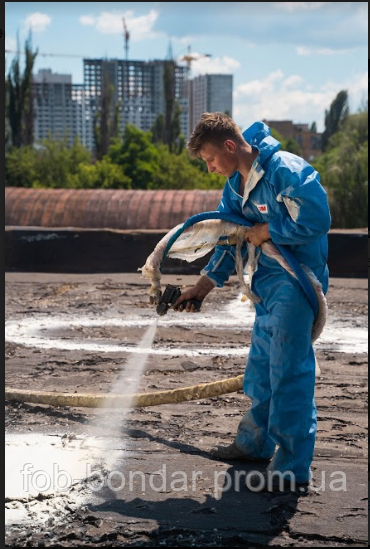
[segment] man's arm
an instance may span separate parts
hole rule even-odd
[[[176,302],[174,306],[181,313],[184,309],[182,303],[186,300],[198,300],[202,302],[214,287],[214,285],[208,277],[202,276],[195,285],[191,288],[182,293],[180,297]],[[188,302],[185,307],[186,312],[195,312],[196,310],[195,305]]]
[[[285,205],[285,215],[278,216],[271,220],[268,225],[269,233],[273,241],[278,244],[295,245],[305,244],[318,239],[329,231],[331,220],[328,202],[326,193],[320,182],[320,175],[315,169],[302,159],[298,159],[294,162],[274,166],[270,175],[270,181],[275,189],[277,201]]]
[[[222,288],[224,284],[235,271],[235,246],[227,245],[217,245],[213,254],[208,263],[202,270],[200,274],[202,275],[196,285],[183,293],[175,305],[175,307],[185,300],[194,299],[203,300],[214,287]],[[224,188],[223,195],[217,210],[221,212],[235,213],[232,206],[229,196],[230,189],[227,182]],[[195,312],[195,305],[187,304],[186,309],[187,312]],[[244,244],[242,250],[243,259],[247,252],[247,248]],[[181,312],[184,308],[179,306],[178,310]]]

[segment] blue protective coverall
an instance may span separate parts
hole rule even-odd
[[[312,308],[299,282],[274,260],[261,253],[252,282],[252,290],[262,301],[255,306],[256,312],[251,345],[244,377],[244,391],[253,404],[240,422],[235,441],[240,450],[256,458],[273,458],[267,470],[294,473],[296,482],[310,481],[317,425],[317,417],[314,397],[315,379],[315,360],[311,337],[314,315]],[[226,183],[218,210],[243,215],[252,223],[267,223],[272,241],[287,246],[299,262],[311,268],[322,284],[324,293],[328,290],[327,254],[328,250],[327,235],[331,222],[326,192],[321,185],[318,172],[303,159],[291,153],[280,151],[280,143],[271,136],[270,128],[261,122],[256,122],[242,134],[244,138],[259,154],[254,163],[245,186],[244,196],[239,196],[240,172],[235,172]],[[235,246],[216,246],[213,256],[201,274],[210,278],[217,287],[221,287],[235,270]]]

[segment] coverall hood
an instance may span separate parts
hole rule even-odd
[[[273,137],[272,137],[270,129],[267,125],[260,121],[256,122],[243,132],[243,137],[253,148],[258,149],[259,153],[257,160],[259,164],[263,165],[265,161],[281,148],[281,143]]]
[[[259,171],[275,152],[279,151],[281,147],[281,143],[273,137],[272,137],[270,129],[267,125],[260,121],[253,123],[248,129],[246,129],[242,134],[246,142],[253,148],[258,150],[259,154],[255,161],[255,165],[259,164]],[[239,181],[240,176],[239,172],[236,172],[228,179],[228,183],[235,193],[238,194],[240,182]]]

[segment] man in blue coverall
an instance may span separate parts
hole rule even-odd
[[[252,406],[240,421],[235,439],[229,446],[217,446],[212,453],[220,459],[262,460],[270,461],[264,477],[266,487],[268,475],[293,478],[295,484],[308,484],[311,479],[311,464],[313,459],[317,422],[314,394],[315,382],[315,359],[311,338],[314,316],[313,310],[299,282],[294,278],[275,260],[261,253],[252,281],[252,290],[262,301],[255,305],[256,315],[252,335],[252,340],[244,377],[244,392],[251,400]],[[205,161],[209,172],[225,176],[227,180],[218,210],[243,215],[254,224],[246,233],[245,240],[258,247],[271,238],[277,244],[287,246],[299,262],[312,270],[322,285],[325,294],[328,288],[327,235],[331,222],[326,192],[321,185],[318,172],[301,157],[280,150],[280,143],[271,136],[270,130],[263,122],[256,122],[243,133],[228,115],[217,113],[203,113],[188,142],[189,155]],[[235,246],[218,246],[196,285],[184,292],[175,305],[180,312],[184,309],[181,302],[196,299],[202,301],[214,287],[222,287],[235,269]],[[188,302],[185,311],[195,313],[195,306]]]

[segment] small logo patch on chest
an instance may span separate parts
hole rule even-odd
[[[266,214],[268,213],[268,209],[267,204],[256,204],[256,205],[258,209],[261,213]]]

